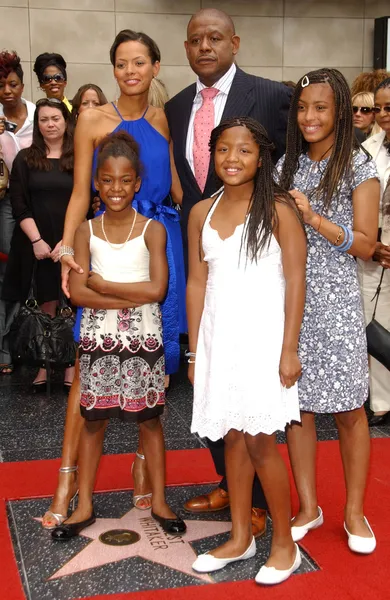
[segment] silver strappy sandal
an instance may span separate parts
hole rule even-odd
[[[143,500],[150,498],[151,500],[152,496],[152,493],[146,493],[148,494],[140,495],[133,495],[133,501],[134,507],[140,510],[150,510],[151,506],[151,503],[150,506],[142,507],[144,506],[139,506],[139,503]],[[136,457],[137,457],[142,460],[146,460],[144,455],[137,452],[136,453]],[[131,468],[131,472],[133,476],[134,466],[134,461]]]
[[[59,526],[68,518],[67,515],[63,515],[58,513],[55,513],[48,509],[43,517],[42,522],[42,528],[49,531],[54,529]],[[61,467],[59,470],[60,473],[73,473],[78,471],[78,466],[73,466],[71,467]],[[73,496],[70,500],[69,505],[72,512],[75,510],[76,500],[79,492],[78,488]],[[56,523],[48,525],[49,526],[44,525],[44,521],[45,517],[50,519],[54,519]]]

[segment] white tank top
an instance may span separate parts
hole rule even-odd
[[[132,283],[137,282],[150,281],[150,255],[144,239],[146,230],[152,219],[148,219],[140,236],[131,239],[121,248],[122,244],[112,244],[113,247],[104,240],[94,235],[92,224],[92,220],[89,221],[90,235],[90,249],[92,270],[103,277],[107,281],[122,283]]]

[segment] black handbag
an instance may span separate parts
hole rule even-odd
[[[385,367],[390,371],[390,332],[378,322],[375,318],[382,283],[385,269],[383,268],[380,280],[373,300],[376,298],[372,319],[366,328],[367,344],[368,353],[381,363]]]
[[[68,305],[62,290],[60,290],[59,305],[56,316],[54,318],[40,310],[35,297],[35,283],[36,261],[34,263],[31,284],[27,300],[21,307],[12,324],[10,331],[10,349],[13,361],[29,365],[45,368],[53,366],[69,367],[75,365],[76,355],[76,345],[73,334],[73,328],[75,320],[72,310]]]

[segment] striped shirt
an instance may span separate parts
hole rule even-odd
[[[215,112],[214,128],[220,123],[226,103],[236,71],[236,65],[233,63],[229,70],[224,74],[225,75],[212,86],[220,91],[213,100]],[[189,124],[186,143],[186,158],[194,174],[193,148],[194,136],[194,121],[196,112],[202,105],[202,100],[201,91],[208,86],[206,86],[200,82],[198,77],[196,85],[196,94],[193,103]]]

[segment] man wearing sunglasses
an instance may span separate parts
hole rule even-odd
[[[40,87],[45,93],[47,98],[53,98],[62,101],[67,107],[70,112],[72,111],[72,106],[64,94],[67,83],[66,61],[60,54],[54,53],[42,53],[36,59],[34,65],[34,72],[36,73]]]

